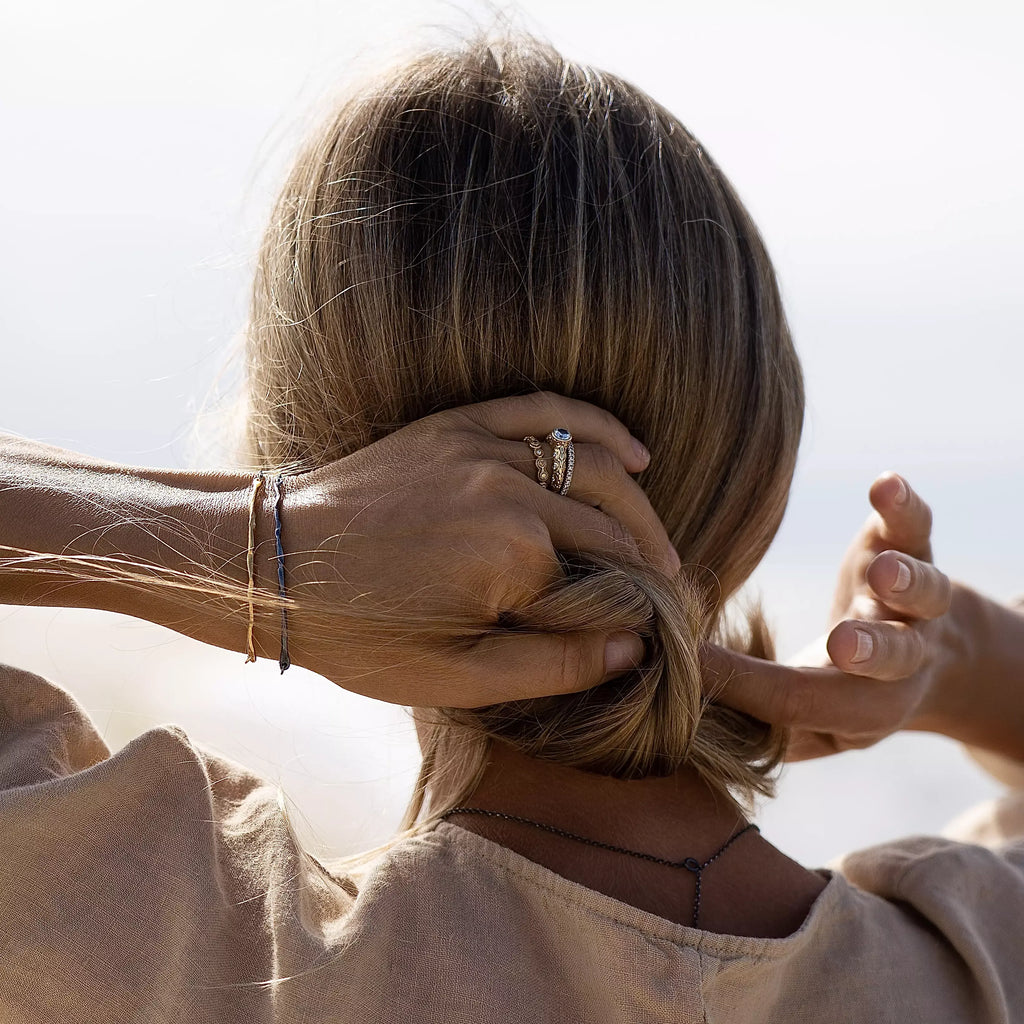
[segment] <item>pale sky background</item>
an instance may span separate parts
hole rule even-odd
[[[774,258],[808,382],[808,421],[789,514],[756,579],[787,655],[823,630],[838,558],[867,512],[866,486],[884,468],[902,471],[936,508],[936,561],[949,572],[1000,598],[1024,590],[1024,561],[1017,532],[1024,489],[1020,272],[1024,247],[1022,6],[1008,2],[708,3],[527,3],[505,8],[572,57],[620,72],[676,112],[724,168],[760,225]],[[5,44],[0,70],[0,219],[0,312],[5,378],[0,427],[110,459],[152,465],[184,465],[195,415],[244,319],[251,258],[273,191],[311,109],[356,69],[372,69],[398,46],[491,17],[482,5],[399,1],[360,3],[187,0],[174,4],[44,1],[6,6],[0,25]],[[79,696],[115,748],[151,726],[167,721],[281,784],[311,847],[337,853],[382,839],[397,819],[415,767],[411,730],[399,710],[351,696],[298,669],[279,680],[272,664],[253,666],[135,621],[98,614],[32,610],[0,613],[0,658],[45,672]],[[908,734],[864,751],[785,770],[780,798],[757,817],[769,839],[809,865],[856,846],[915,831],[935,831],[968,803],[998,790],[947,740]]]

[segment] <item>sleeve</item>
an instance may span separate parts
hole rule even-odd
[[[937,934],[962,973],[956,988],[975,997],[977,1006],[970,1020],[998,1022],[1018,1021],[1024,1002],[1024,973],[1021,968],[1024,945],[1024,778],[1024,764],[969,749],[967,753],[1009,786],[1007,793],[970,809],[948,824],[941,836],[916,835],[845,855],[836,865],[856,886],[910,909]],[[935,970],[934,982],[937,987],[948,979],[947,972]],[[921,965],[922,977],[934,968]]]
[[[1024,850],[1024,763],[983,750],[965,745],[964,749],[968,756],[990,775],[1008,787],[1007,792],[970,808],[960,814],[947,824],[940,834],[947,838],[997,849],[1009,844],[1020,845]]]
[[[984,771],[1007,787],[1007,792],[968,809],[949,822],[942,832],[943,837],[996,849],[1007,844],[1019,844],[1024,848],[1024,762],[964,744],[961,749]],[[1010,606],[1024,613],[1024,595],[1009,602]]]
[[[156,1022],[285,1021],[273,979],[309,970],[323,959],[325,932],[345,914],[352,897],[298,846],[274,787],[233,762],[195,747],[177,726],[161,726],[138,737],[112,756],[88,715],[68,692],[31,673],[0,665],[0,1019],[21,1024]]]

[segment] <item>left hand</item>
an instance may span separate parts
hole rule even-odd
[[[680,561],[644,492],[630,474],[644,469],[650,457],[619,420],[594,405],[542,391],[443,410],[407,425],[345,458],[289,479],[285,518],[289,537],[289,593],[306,601],[289,616],[289,643],[295,661],[347,689],[379,699],[407,705],[468,707],[586,689],[627,671],[644,656],[644,642],[634,633],[590,628],[568,633],[508,633],[497,628],[504,611],[526,605],[564,576],[558,550],[642,557],[673,576]],[[538,486],[534,456],[522,437],[539,430],[538,424],[566,425],[576,440],[571,496]],[[262,619],[265,652],[273,656],[279,621],[273,612]],[[327,620],[309,612],[326,608]]]

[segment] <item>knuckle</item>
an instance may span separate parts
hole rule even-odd
[[[928,562],[904,555],[900,560],[908,566],[911,576],[911,581],[905,591],[898,595],[903,606],[913,606],[906,609],[921,618],[934,618],[945,613],[948,609],[952,598],[952,586],[948,577]]]
[[[816,690],[811,684],[803,682],[786,684],[778,703],[780,724],[785,725],[798,725],[814,722],[818,701]]]
[[[935,584],[936,586],[936,616],[943,615],[948,612],[952,604],[953,588],[950,578],[944,573],[937,569],[932,568],[936,578]]]
[[[550,539],[546,528],[540,520],[516,519],[508,522],[507,527],[496,540],[496,561],[501,565],[531,568],[542,558],[547,562],[550,545]]]
[[[876,678],[892,681],[902,679],[914,673],[919,666],[924,653],[923,641],[917,630],[909,626],[890,626],[876,629],[877,660],[875,674]]]
[[[858,666],[867,669],[865,673],[875,678],[884,678],[890,676],[895,668],[899,672],[899,667],[894,664],[894,653],[898,653],[898,643],[894,652],[894,647],[891,624],[884,622],[876,622],[870,630],[863,630],[871,636],[871,654]]]
[[[600,418],[602,427],[608,434],[611,439],[625,440],[625,436],[628,432],[623,424],[616,416],[606,409],[599,407],[600,411]]]
[[[532,393],[531,397],[533,404],[538,411],[550,415],[558,411],[558,404],[559,396],[555,392],[546,389]]]
[[[477,460],[464,467],[459,476],[462,500],[475,500],[491,498],[502,493],[507,483],[507,475],[508,467],[490,460]]]
[[[639,545],[637,541],[622,523],[610,516],[606,516],[608,524],[608,531],[613,542],[618,546],[635,556],[639,556],[640,552]]]
[[[592,462],[592,467],[595,474],[603,479],[619,475],[621,464],[615,454],[603,444],[588,446],[587,451],[588,461]]]
[[[415,426],[423,432],[429,441],[449,447],[457,443],[462,436],[480,434],[481,426],[466,412],[460,408],[448,408],[429,415],[415,422]],[[482,415],[478,409],[477,415]]]
[[[565,636],[561,646],[560,680],[566,692],[577,690],[583,687],[586,667],[581,643],[577,637]]]
[[[917,671],[925,658],[926,647],[924,638],[917,629],[909,629],[906,634],[907,640],[905,646],[905,669],[906,675],[910,675]]]
[[[486,578],[481,579],[475,588],[481,599],[481,609],[489,623],[510,627],[524,624],[524,614],[529,618],[528,610],[531,604],[538,599],[553,582],[553,573],[558,571],[557,564],[554,570],[548,561],[538,559],[535,551],[530,561],[510,557],[518,546],[513,546],[500,557],[489,561]]]
[[[404,429],[409,430],[406,456],[415,460],[417,466],[435,466],[445,471],[463,460],[464,443],[467,433],[460,427],[456,426],[458,421],[452,418],[446,426],[445,420],[437,420],[430,417],[421,421],[417,421]]]

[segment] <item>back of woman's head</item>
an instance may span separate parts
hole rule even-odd
[[[680,122],[638,89],[611,75],[566,61],[544,45],[518,38],[499,43],[474,41],[450,52],[429,52],[381,77],[345,102],[307,144],[284,187],[261,250],[248,341],[248,441],[255,460],[266,466],[310,467],[343,456],[432,411],[544,388],[590,401],[616,414],[654,455],[640,481],[685,565],[676,581],[630,559],[566,559],[564,580],[532,604],[493,624],[496,630],[635,629],[647,638],[648,658],[638,671],[584,693],[466,711],[418,710],[424,765],[411,823],[425,794],[436,814],[466,795],[483,763],[489,737],[499,738],[536,757],[625,778],[668,773],[687,763],[743,800],[772,789],[769,773],[781,756],[783,737],[761,724],[702,698],[698,646],[719,628],[722,608],[762,557],[783,516],[804,413],[802,383],[769,259],[751,220],[721,172]],[[755,624],[753,646],[765,653],[763,630]]]

